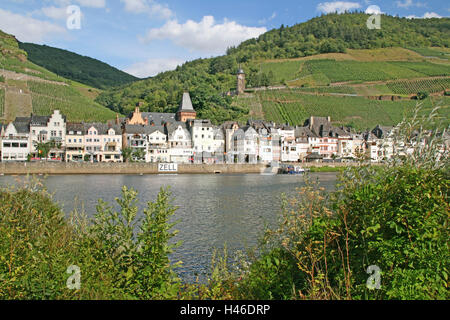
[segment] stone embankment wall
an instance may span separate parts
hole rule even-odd
[[[128,174],[132,175],[149,174],[160,174],[163,172],[158,172],[158,164],[152,163],[73,163],[41,162],[26,163],[13,162],[9,163],[0,163],[0,175],[37,175],[41,174],[48,175],[94,174]],[[276,168],[271,168],[265,164],[215,164],[211,165],[201,164],[178,164],[178,174],[244,174],[277,172]],[[319,167],[337,167],[358,166],[358,163],[292,163],[292,165],[304,168]]]
[[[143,163],[52,163],[42,162],[44,163],[0,163],[0,174],[9,175],[24,175],[28,174],[35,175],[41,174],[56,175],[85,174],[160,174],[157,164]],[[263,164],[252,165],[250,164],[216,164],[212,165],[198,164],[178,164],[178,174],[211,174],[220,173],[224,174],[237,173],[261,173],[268,167]]]

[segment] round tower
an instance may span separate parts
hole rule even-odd
[[[244,93],[246,87],[245,78],[245,73],[242,68],[239,68],[238,72],[237,73],[237,94],[239,95]]]

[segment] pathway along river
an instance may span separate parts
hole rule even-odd
[[[211,256],[214,248],[223,248],[225,244],[231,253],[237,250],[244,250],[255,245],[264,228],[265,223],[274,226],[279,216],[281,205],[281,194],[295,195],[297,187],[304,185],[303,176],[281,175],[263,175],[252,174],[248,175],[147,175],[143,176],[127,175],[86,175],[50,176],[45,179],[45,185],[66,213],[72,211],[74,207],[80,208],[82,203],[86,213],[91,217],[95,212],[95,207],[99,198],[109,203],[113,203],[115,197],[119,196],[123,185],[139,191],[140,206],[145,206],[146,202],[154,200],[161,187],[170,186],[175,205],[179,207],[174,217],[179,222],[175,228],[180,231],[174,239],[183,243],[171,257],[172,261],[183,261],[183,266],[177,271],[185,281],[193,281],[198,274],[201,282],[210,268]],[[334,190],[336,185],[336,173],[311,173],[310,177],[319,179],[321,186],[330,191]],[[24,181],[25,177],[1,176],[0,187],[17,184],[17,179]]]

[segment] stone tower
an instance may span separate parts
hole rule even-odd
[[[195,120],[196,118],[196,113],[193,107],[190,96],[188,92],[184,92],[183,96],[182,101],[176,114],[176,117],[177,121],[186,122],[189,120]]]
[[[237,75],[237,94],[239,95],[244,93],[246,87],[245,78],[245,73],[242,68],[239,68]]]

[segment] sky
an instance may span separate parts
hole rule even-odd
[[[100,60],[129,73],[141,78],[155,75],[160,72],[173,69],[187,61],[223,55],[228,47],[237,45],[247,39],[254,38],[267,31],[282,25],[289,26],[306,21],[323,13],[351,11],[356,10],[371,13],[380,12],[400,17],[419,18],[446,17],[450,16],[450,3],[442,0],[363,0],[357,1],[269,0],[77,0],[0,0],[0,30],[15,35],[19,41],[43,44],[71,51]]]

